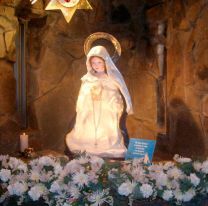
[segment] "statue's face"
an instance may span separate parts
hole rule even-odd
[[[105,72],[105,63],[103,59],[99,57],[94,56],[94,58],[93,56],[90,60],[91,67],[94,68],[92,69],[99,73],[100,72]]]

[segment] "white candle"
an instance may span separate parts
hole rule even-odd
[[[28,148],[28,135],[27,135],[24,133],[20,135],[20,151],[23,152],[24,152],[25,149]]]

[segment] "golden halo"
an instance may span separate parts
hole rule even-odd
[[[72,7],[76,6],[79,2],[81,0],[72,0],[68,1],[64,0],[58,0],[58,1],[62,6],[67,7]]]
[[[110,41],[113,45],[115,49],[113,56],[110,58],[112,58],[114,62],[118,60],[118,59],[121,55],[121,46],[118,40],[112,35],[108,33],[102,32],[98,32],[94,33],[87,37],[84,44],[84,51],[86,56],[91,48],[93,42],[99,39],[105,39]]]

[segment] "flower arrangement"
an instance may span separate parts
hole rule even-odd
[[[115,196],[124,197],[128,199],[129,205],[132,205],[135,200],[141,200],[152,201],[156,199],[160,199],[174,205],[182,205],[187,202],[199,200],[207,196],[208,188],[208,160],[202,161],[194,161],[189,158],[184,158],[177,155],[174,156],[174,161],[162,163],[154,163],[148,166],[144,164],[142,159],[137,159],[120,162],[116,162],[112,163],[105,161],[101,158],[87,154],[81,154],[69,162],[67,159],[45,156],[32,160],[26,164],[26,163],[16,158],[5,155],[0,155],[0,203],[4,202],[10,198],[14,198],[18,205],[22,205],[30,202],[43,201],[46,205],[57,206],[77,206],[85,206],[89,205],[94,206],[109,205],[113,205],[115,200]]]

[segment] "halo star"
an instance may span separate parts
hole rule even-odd
[[[62,12],[64,16],[67,23],[69,23],[74,14],[77,9],[92,9],[91,5],[89,4],[88,0],[71,0],[73,1],[65,0],[51,0],[46,7],[45,10],[56,10],[60,9]]]

